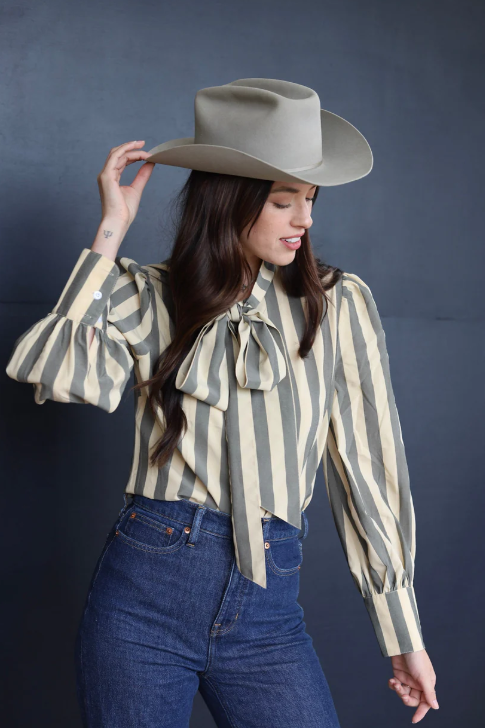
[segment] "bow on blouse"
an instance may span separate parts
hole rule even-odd
[[[301,528],[301,513],[299,497],[299,480],[295,408],[285,342],[279,330],[258,305],[272,280],[275,265],[263,262],[251,296],[243,302],[234,304],[229,311],[215,317],[202,327],[189,353],[180,366],[175,384],[178,389],[224,412],[229,469],[234,543],[237,566],[244,576],[266,588],[266,572],[265,551],[261,520],[261,506],[296,527]],[[284,421],[280,435],[284,439],[285,457],[272,462],[270,452],[261,451],[262,444],[258,439],[258,428],[271,417]],[[261,464],[266,460],[271,462],[272,487],[266,479],[268,469]],[[263,412],[266,418],[258,418],[254,412]]]

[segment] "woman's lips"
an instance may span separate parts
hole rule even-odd
[[[288,248],[292,250],[294,250],[298,249],[301,245],[301,238],[298,239],[298,241],[291,243],[287,242],[285,238],[280,238],[280,241]]]

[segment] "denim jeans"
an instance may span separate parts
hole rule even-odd
[[[199,691],[219,728],[340,728],[330,689],[303,619],[303,609],[297,601],[303,552],[302,540],[308,535],[308,517],[302,512],[302,531],[276,517],[262,519],[267,569],[267,589],[242,576],[235,563],[231,515],[184,500],[176,501],[153,500],[137,494],[130,499],[125,494],[125,504],[107,538],[94,571],[76,638],[75,657],[77,695],[85,728],[188,728],[195,693]]]

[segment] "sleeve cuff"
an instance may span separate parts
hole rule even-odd
[[[99,253],[85,247],[81,253],[56,305],[51,312],[56,313],[77,322],[93,325],[97,322],[108,303],[111,294],[119,276],[119,269],[117,263]]]
[[[425,649],[413,586],[409,586],[395,590],[364,597],[364,601],[375,631],[382,655],[387,657]]]

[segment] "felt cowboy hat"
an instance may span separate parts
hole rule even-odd
[[[151,149],[145,161],[198,170],[262,179],[300,182],[332,187],[365,177],[372,170],[373,158],[371,149],[365,138],[352,124],[336,114],[321,108],[318,94],[309,87],[284,80],[257,78],[245,78],[222,85],[200,89],[196,94],[194,103],[195,121],[195,136],[170,140]]]

